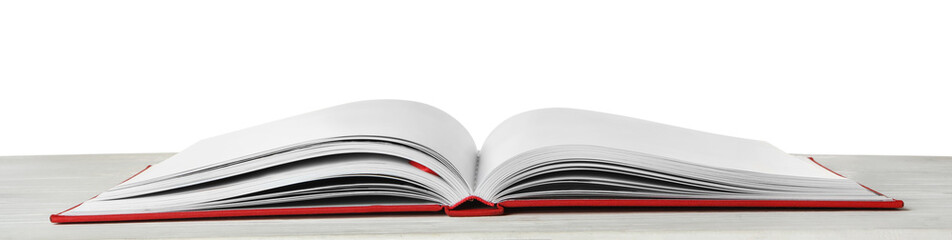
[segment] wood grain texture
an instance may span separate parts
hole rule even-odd
[[[848,177],[895,198],[905,200],[906,208],[898,210],[733,209],[637,208],[557,208],[515,209],[502,216],[461,218],[449,217],[440,213],[335,215],[292,217],[242,218],[233,219],[60,225],[48,223],[49,214],[64,210],[113,186],[147,165],[159,162],[173,154],[121,154],[0,157],[0,239],[187,238],[334,238],[341,239],[364,238],[455,239],[570,239],[607,237],[650,239],[654,238],[697,239],[778,238],[796,239],[809,238],[899,239],[920,238],[952,239],[952,157],[864,156],[836,156],[812,155],[822,164]]]

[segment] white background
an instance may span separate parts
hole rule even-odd
[[[203,138],[334,105],[365,99],[394,98],[420,101],[439,107],[462,121],[480,144],[496,124],[516,113],[541,107],[572,107],[613,113],[726,135],[765,140],[793,153],[921,155],[952,155],[952,88],[952,8],[949,1],[400,1],[37,1],[2,1],[0,9],[0,155],[154,152],[176,152]]]

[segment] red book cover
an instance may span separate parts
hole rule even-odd
[[[902,208],[904,204],[901,200],[893,199],[889,201],[821,201],[799,200],[710,200],[688,199],[542,199],[510,200],[497,203],[490,202],[475,196],[471,196],[451,206],[446,206],[435,204],[411,205],[382,205],[339,207],[279,208],[273,209],[243,209],[153,213],[97,215],[72,216],[63,214],[77,207],[81,204],[50,216],[50,222],[57,223],[109,222],[177,219],[222,218],[227,217],[278,216],[332,214],[381,213],[398,212],[434,212],[443,211],[449,216],[457,217],[503,215],[506,208],[543,207],[720,207],[763,208],[849,208],[882,209]],[[833,173],[839,175],[817,162],[811,156],[810,160]],[[860,185],[877,194],[882,194],[865,186]]]

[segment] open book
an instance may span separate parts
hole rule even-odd
[[[890,198],[830,171],[809,158],[789,155],[765,142],[718,135],[621,116],[582,110],[557,108],[534,110],[514,116],[500,124],[489,136],[479,152],[468,131],[451,116],[429,105],[402,100],[374,100],[351,103],[300,115],[203,140],[166,160],[147,168],[124,182],[74,207],[51,216],[51,221],[59,223],[248,216],[388,212],[443,211],[452,216],[502,215],[504,208],[566,206],[655,206],[861,208],[902,208],[902,201]]]

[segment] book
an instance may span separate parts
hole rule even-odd
[[[256,216],[391,212],[444,212],[450,216],[482,216],[503,214],[506,208],[537,207],[606,207],[611,206],[676,207],[894,208],[901,208],[904,202],[886,196],[825,168],[811,158],[790,155],[765,142],[707,133],[618,115],[575,109],[553,108],[528,111],[509,118],[495,128],[479,150],[467,130],[447,113],[426,104],[400,100],[369,100],[341,105],[296,116],[202,140],[166,160],[150,166],[118,185],[78,205],[50,216],[53,223],[97,222]]]

